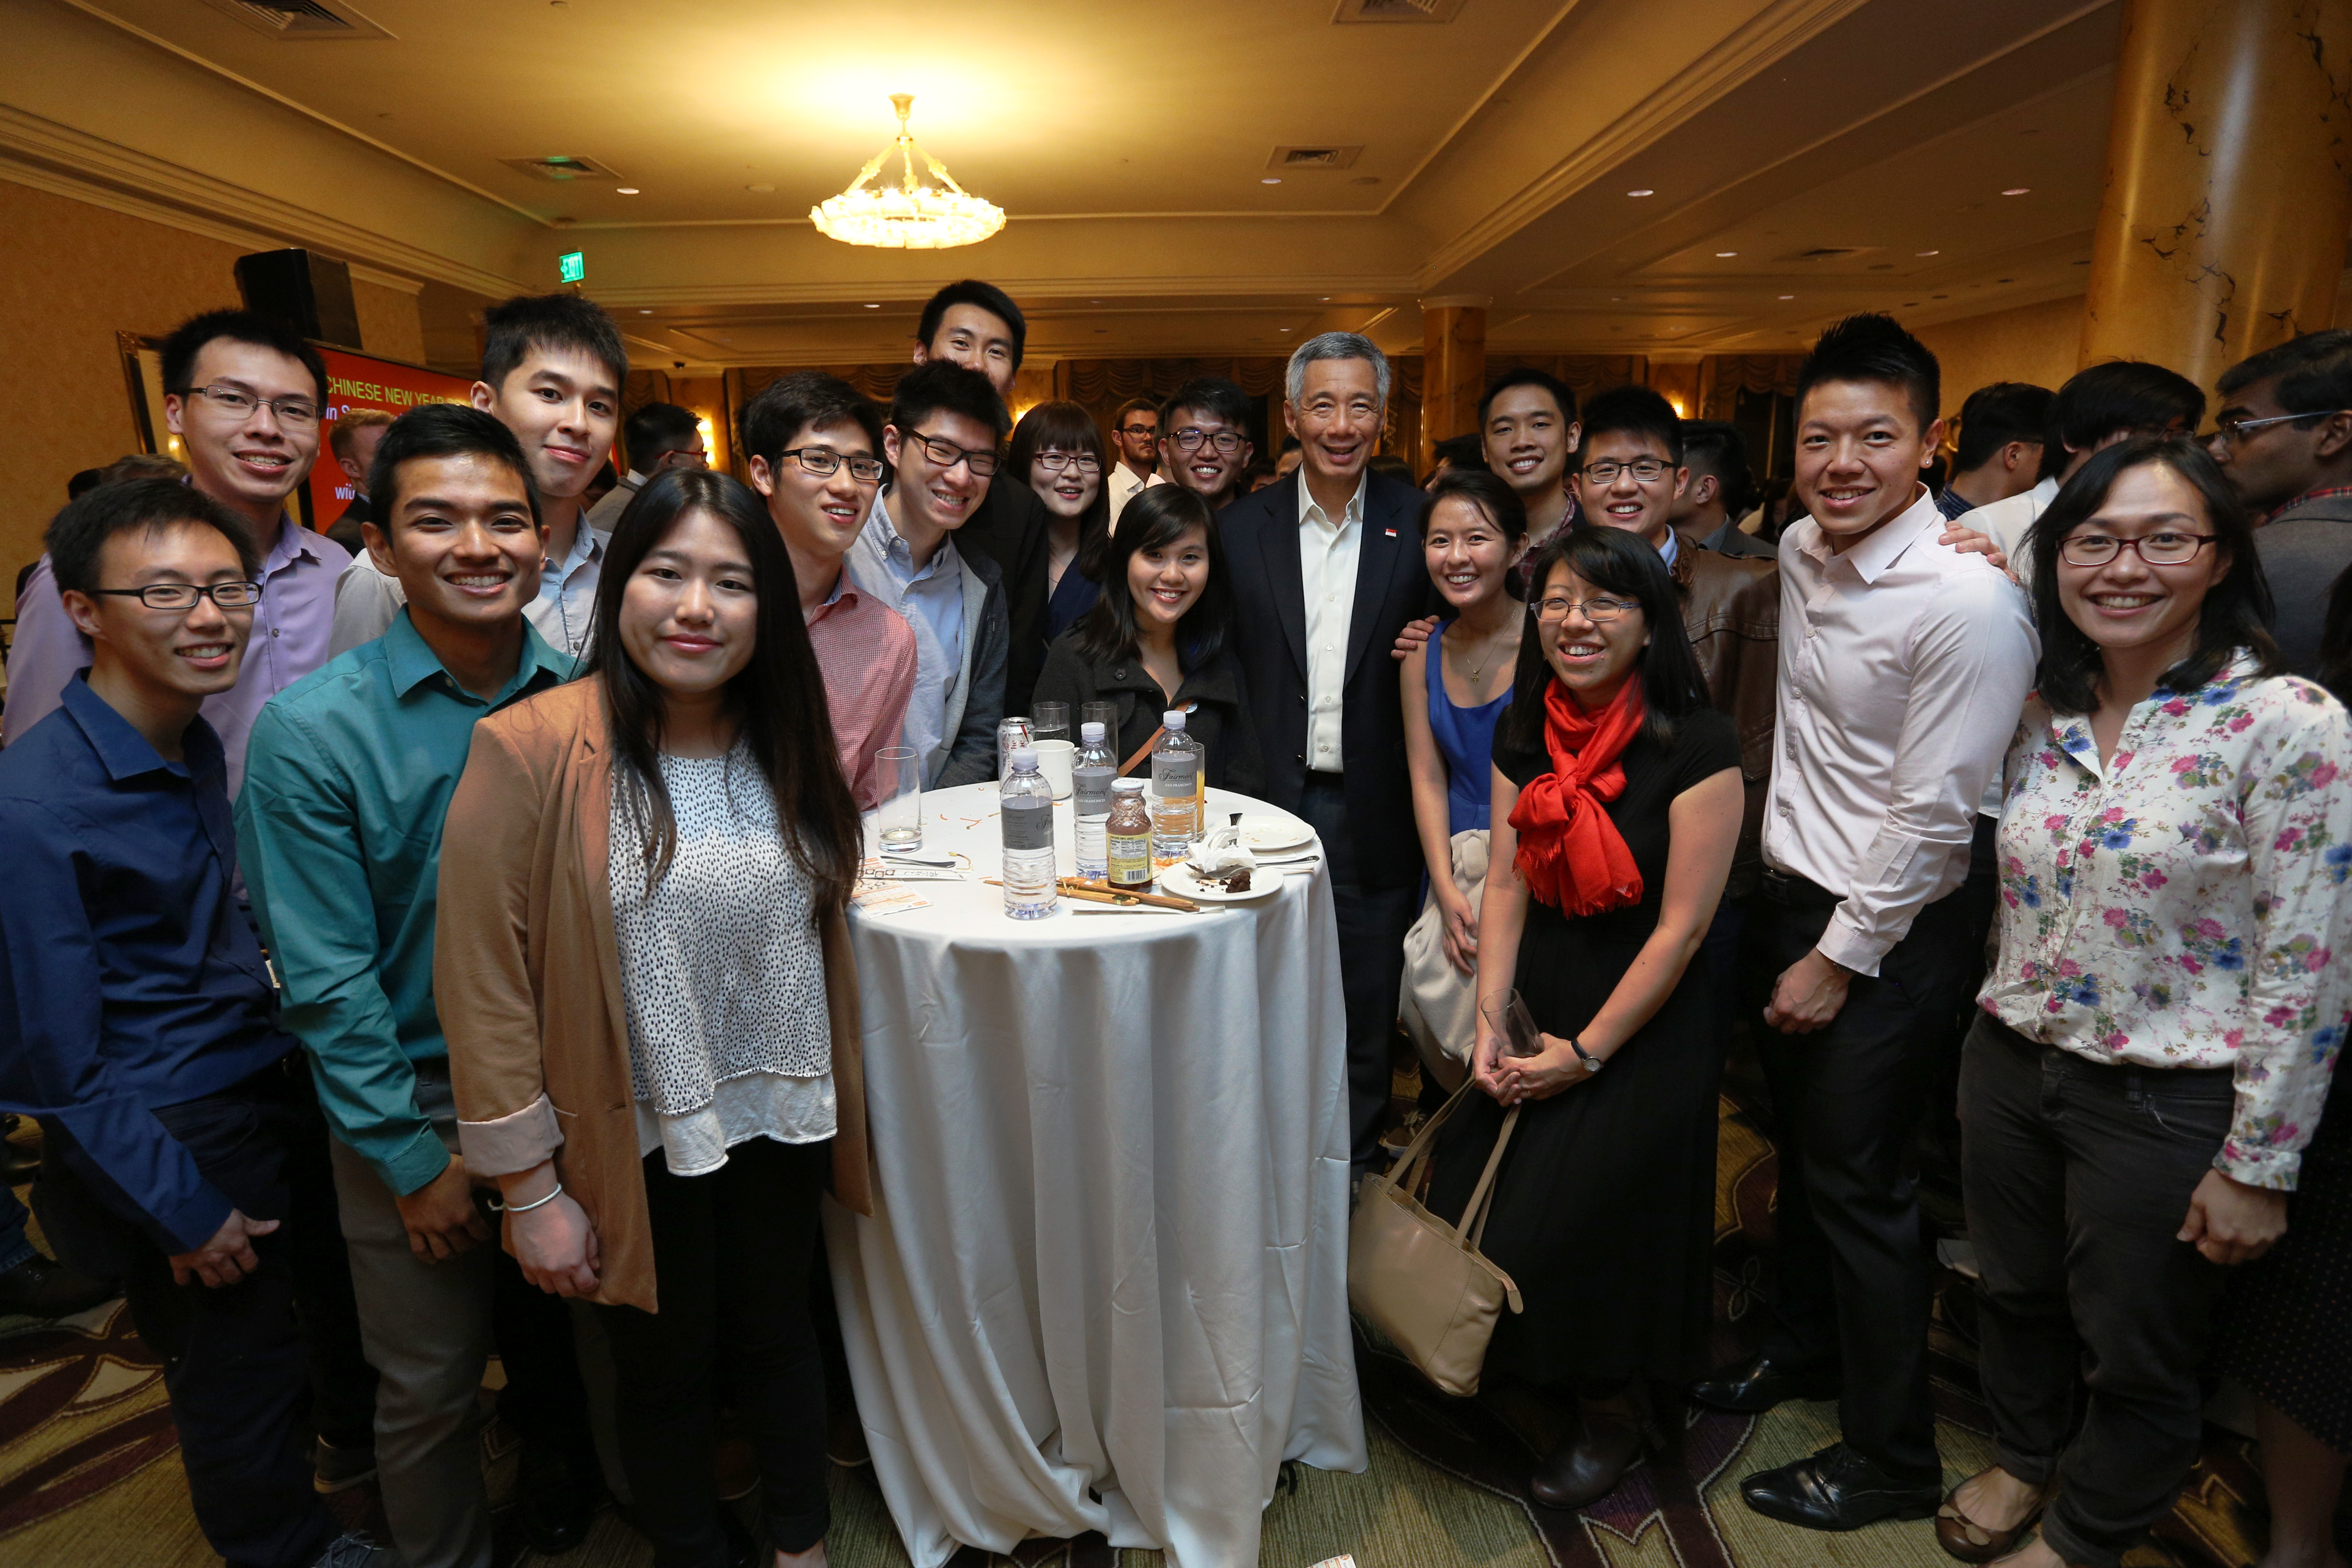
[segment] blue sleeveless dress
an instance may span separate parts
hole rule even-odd
[[[1429,639],[1425,662],[1428,715],[1433,735],[1448,766],[1449,834],[1489,827],[1493,747],[1496,727],[1511,695],[1508,689],[1487,704],[1474,708],[1457,706],[1448,697],[1443,679],[1442,637],[1455,622],[1442,622]]]

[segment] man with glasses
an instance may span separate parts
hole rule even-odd
[[[1213,513],[1232,503],[1239,495],[1241,476],[1254,455],[1249,437],[1252,402],[1237,384],[1222,377],[1203,376],[1183,384],[1162,406],[1158,422],[1160,458],[1171,481],[1194,490],[1208,501]]]
[[[960,551],[958,536],[978,511],[1001,463],[999,448],[1011,425],[1003,400],[985,375],[948,361],[931,361],[900,377],[883,434],[883,455],[892,472],[891,487],[877,497],[846,559],[850,584],[901,616],[915,635],[916,672],[903,725],[903,741],[921,760],[925,789],[990,781],[996,772],[996,727],[1004,714],[1006,673],[1013,635],[1000,564],[984,552]]]
[[[341,1436],[333,1409],[310,1398],[305,1345],[326,1357],[343,1341],[362,1374],[323,1128],[297,1041],[280,1027],[269,967],[234,893],[237,869],[222,742],[203,712],[237,684],[258,616],[265,559],[247,517],[171,479],[142,479],[98,488],[66,507],[47,531],[49,580],[90,652],[47,717],[0,754],[0,857],[9,868],[11,897],[0,902],[0,1107],[37,1116],[45,1131],[40,1214],[51,1241],[87,1269],[121,1279],[133,1324],[159,1356],[193,1510],[211,1548],[231,1563],[258,1568],[360,1568],[392,1555],[340,1529],[318,1495],[306,1449],[306,1420]],[[367,1414],[347,1440],[365,1450]]]
[[[893,781],[880,776],[876,752],[898,743],[918,668],[916,637],[905,620],[880,599],[857,589],[844,563],[875,501],[882,475],[883,424],[874,405],[842,379],[820,371],[803,371],[780,377],[760,391],[741,414],[740,431],[751,484],[764,498],[791,559],[810,641],[822,672],[840,762],[860,810],[875,808]]]
[[[2315,678],[2330,591],[2352,559],[2352,331],[2337,329],[2306,333],[2244,360],[2220,377],[2221,406],[2208,447],[2262,524],[2255,535],[2257,551],[2276,605],[2275,635],[2292,673]]]
[[[2007,556],[2018,556],[2027,531],[2064,483],[2095,451],[2137,434],[2193,432],[2203,415],[2206,399],[2196,384],[2171,370],[2147,362],[2118,361],[2095,365],[2079,373],[2060,386],[2050,405],[2050,428],[2042,445],[2038,481],[2029,489],[1972,508],[1965,515],[1966,527],[1991,539]]]
[[[287,510],[288,499],[307,476],[319,449],[329,375],[318,353],[287,325],[252,312],[219,310],[194,317],[167,337],[161,354],[166,426],[183,444],[191,486],[242,518],[262,559],[257,575],[265,593],[254,611],[251,646],[233,686],[206,697],[203,714],[222,740],[231,795],[241,784],[247,736],[262,706],[277,693],[322,665],[328,658],[336,580],[352,558],[330,539],[299,527]],[[8,662],[8,701],[0,717],[0,744],[10,744],[58,706],[74,672],[90,663],[91,645],[67,614],[47,558],[37,565],[18,598],[18,622]]]
[[[1147,397],[1129,398],[1115,413],[1112,424],[1112,448],[1118,458],[1105,481],[1108,499],[1108,529],[1114,532],[1124,506],[1137,493],[1153,484],[1166,482],[1159,474],[1159,406],[1156,400]]]

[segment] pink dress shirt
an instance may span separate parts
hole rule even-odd
[[[875,761],[877,749],[901,744],[901,730],[917,673],[916,637],[904,619],[883,602],[857,591],[844,570],[831,596],[806,618],[807,630],[822,672],[841,763],[860,812],[877,807],[883,784]]]
[[[340,544],[283,518],[261,567],[264,595],[255,607],[250,637],[236,686],[205,700],[201,710],[218,734],[225,751],[228,790],[233,797],[240,786],[248,736],[259,710],[274,695],[327,662],[336,580],[352,558]],[[8,659],[7,700],[0,718],[0,744],[11,743],[60,704],[68,680],[92,663],[91,643],[74,627],[64,609],[47,554],[42,555],[18,600],[16,627]]]

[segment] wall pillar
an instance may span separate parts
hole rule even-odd
[[[2352,210],[2352,0],[2126,0],[2105,184],[2095,235],[2080,363],[2134,357],[2165,364],[2209,389],[2229,364],[2298,333],[2332,325]]]
[[[1424,340],[1423,396],[1414,458],[1416,471],[1425,474],[1434,466],[1433,445],[1439,440],[1473,432],[1486,378],[1486,323],[1489,298],[1483,296],[1444,296],[1423,300]]]

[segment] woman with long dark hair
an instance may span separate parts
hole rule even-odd
[[[1102,542],[1100,576],[1106,589],[1089,610],[1051,646],[1034,692],[1037,700],[1066,702],[1075,715],[1087,701],[1108,700],[1118,704],[1118,730],[1106,738],[1123,769],[1149,747],[1168,709],[1185,710],[1187,733],[1204,746],[1204,781],[1211,785],[1250,794],[1260,785],[1259,758],[1237,661],[1226,640],[1232,601],[1228,570],[1210,509],[1203,498],[1179,485],[1157,485],[1139,491],[1128,503],[1118,531]]]
[[[1645,541],[1614,529],[1582,528],[1557,536],[1536,557],[1512,699],[1496,730],[1493,756],[1491,853],[1477,934],[1478,1036],[1462,1124],[1448,1129],[1429,1204],[1439,1215],[1460,1215],[1512,1105],[1522,1109],[1486,1221],[1484,1253],[1518,1283],[1526,1310],[1498,1323],[1486,1358],[1488,1372],[1572,1393],[1581,1409],[1578,1433],[1539,1464],[1530,1488],[1546,1505],[1579,1509],[1610,1494],[1633,1461],[1664,1440],[1649,1407],[1648,1383],[1679,1384],[1697,1369],[1711,1318],[1717,1099],[1724,1047],[1701,981],[1689,973],[1728,875],[1743,812],[1738,744],[1730,719],[1710,707],[1664,562]],[[1509,1058],[1499,1022],[1516,987],[1540,1034],[1538,1054]]]
[[[844,916],[861,854],[860,825],[835,756],[824,698],[783,545],[756,496],[727,475],[691,469],[663,474],[639,492],[608,542],[586,675],[478,724],[446,828],[435,970],[469,1170],[497,1177],[506,1206],[506,1244],[534,1285],[596,1302],[616,1362],[622,1459],[661,1568],[711,1568],[725,1563],[822,1563],[826,1528],[824,1379],[807,1308],[821,1190],[868,1208],[855,978]],[[757,1559],[710,1491],[717,1378],[723,1363],[728,1398],[747,1427],[760,1465],[768,1546]]]
[[[1090,566],[1108,527],[1108,458],[1095,420],[1083,405],[1070,401],[1051,401],[1035,405],[1021,417],[1010,440],[1010,471],[1039,495],[1047,517],[1047,641],[1056,638],[1095,602],[1098,590]]]
[[[2344,883],[2352,838],[2352,720],[2321,688],[2283,674],[2252,530],[2236,491],[2206,452],[2178,437],[2137,437],[2101,450],[2059,492],[2028,535],[2041,655],[2035,689],[2009,755],[1999,834],[1999,952],[1962,1057],[1963,1186],[1978,1261],[1982,1384],[1995,1429],[1997,1465],[1959,1486],[1937,1517],[1938,1540],[1954,1558],[2038,1567],[2116,1564],[2166,1510],[2197,1457],[2210,1319],[2234,1267],[2263,1256],[2280,1237],[2344,1032],[2347,998]],[[2074,1407],[2078,1380],[2089,1393],[2078,1424]]]

